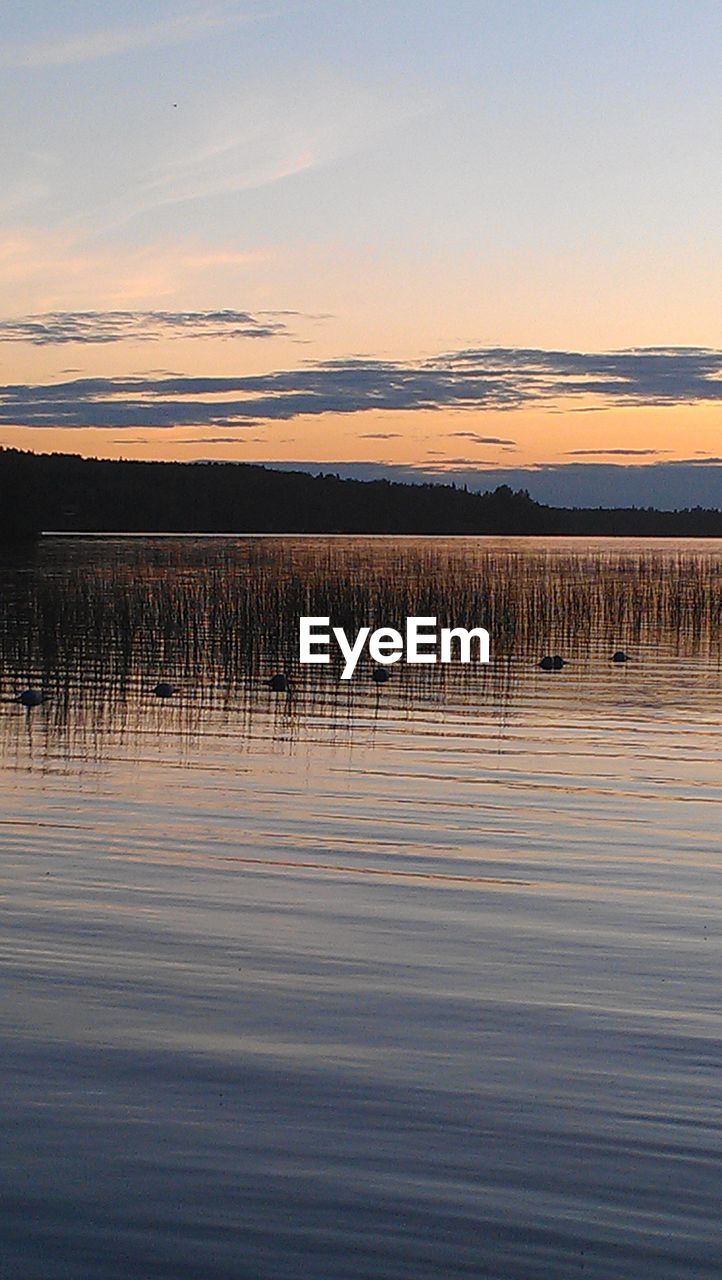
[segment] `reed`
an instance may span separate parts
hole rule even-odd
[[[478,540],[335,540],[291,539],[44,543],[30,566],[17,562],[0,569],[0,668],[4,692],[18,683],[40,683],[70,699],[82,688],[103,688],[107,697],[120,698],[160,677],[196,685],[215,695],[283,668],[298,681],[328,680],[333,671],[298,667],[298,619],[301,614],[326,615],[352,633],[361,626],[402,625],[408,615],[435,615],[440,626],[484,626],[490,631],[492,655],[498,668],[536,660],[545,651],[561,651],[571,657],[665,642],[680,658],[696,655],[719,659],[722,612],[722,561],[714,549],[555,549],[549,545],[497,548]],[[439,680],[448,675],[437,668],[414,670],[414,680]]]

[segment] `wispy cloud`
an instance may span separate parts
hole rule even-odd
[[[119,311],[104,312],[54,312],[0,321],[0,341],[28,343],[41,346],[73,343],[94,345],[129,341],[154,341],[171,338],[267,338],[290,334],[286,324],[265,314],[263,319],[248,312],[232,310],[202,311]]]
[[[511,439],[487,436],[482,435],[472,431],[456,431],[450,433],[450,436],[467,439],[474,443],[482,445],[493,445],[516,446],[517,442]]]
[[[382,95],[361,81],[330,70],[313,67],[283,84],[245,78],[214,95],[212,85],[202,104],[180,101],[174,116],[176,125],[163,148],[109,197],[107,191],[98,192],[98,204],[84,212],[85,224],[102,224],[105,231],[122,226],[152,210],[256,190],[332,164],[356,154],[428,110],[426,104],[391,85]]]
[[[703,457],[697,456],[692,458],[673,460],[663,465],[671,467],[708,466],[718,466],[722,465],[722,457],[718,456],[709,455]]]
[[[202,284],[214,296],[241,293],[249,276],[276,260],[276,252],[266,249],[243,250],[222,245],[213,250],[193,239],[151,241],[143,245],[92,246],[78,232],[34,230],[27,228],[0,232],[0,313],[9,318],[37,318],[37,314],[73,314],[85,312],[89,298],[93,299],[95,311],[146,310],[164,305],[169,309],[185,296],[196,296]]]
[[[649,448],[602,448],[590,449],[579,449],[568,451],[565,456],[572,457],[611,457],[615,456],[630,457],[661,456],[672,451]]]
[[[267,443],[266,437],[258,436],[202,436],[186,438],[173,443],[183,446],[212,445],[230,444],[237,445],[244,445],[254,443]]]
[[[447,471],[453,471],[463,467],[495,467],[498,465],[495,459],[487,459],[471,458],[466,456],[456,457],[452,457],[438,450],[435,455],[440,459],[439,463],[435,465],[435,471],[439,474],[443,474]],[[428,455],[431,456],[431,450]]]
[[[240,22],[246,19],[245,6],[227,4],[204,5],[159,21],[120,27],[105,27],[68,34],[57,32],[50,38],[13,45],[6,45],[0,52],[0,67],[34,69],[71,65],[144,49],[197,39],[203,35]]]
[[[352,359],[308,364],[296,369],[238,377],[147,376],[81,379],[41,385],[22,384],[0,387],[0,424],[36,426],[204,426],[246,424],[251,420],[283,421],[306,416],[353,414],[371,410],[412,412],[444,409],[457,411],[512,410],[535,403],[544,407],[585,397],[611,404],[646,406],[712,403],[722,400],[722,352],[697,348],[672,348],[601,354],[511,349],[453,353],[437,360],[413,363]]]
[[[205,445],[231,444],[236,445],[259,444],[268,444],[268,436],[250,436],[246,434],[248,428],[255,426],[262,428],[267,424],[249,422],[242,428],[238,428],[236,435],[214,436],[205,435],[188,437],[173,440],[174,447]],[[158,443],[159,436],[156,431],[153,435],[131,437],[125,434],[112,440],[112,445],[121,445],[125,447],[129,445],[154,445]]]

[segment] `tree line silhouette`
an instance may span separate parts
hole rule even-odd
[[[287,533],[361,533],[471,535],[664,536],[722,537],[722,511],[697,508],[669,512],[652,509],[554,508],[535,502],[526,491],[514,491],[505,484],[481,495],[450,484],[406,484],[384,480],[365,481],[276,470],[254,464],[109,461],[59,454],[40,454],[12,449],[0,449],[0,540],[6,543],[33,538],[42,530],[90,532]]]

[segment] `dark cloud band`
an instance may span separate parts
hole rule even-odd
[[[584,398],[606,405],[664,406],[718,402],[722,399],[722,351],[697,348],[657,348],[602,354],[496,348],[452,353],[434,360],[411,363],[365,359],[336,360],[268,374],[233,377],[147,376],[78,379],[42,385],[7,385],[0,388],[0,424],[22,426],[102,427],[245,426],[252,420],[283,421],[299,417],[379,411],[462,410],[511,410],[536,403],[550,407]],[[502,443],[502,439],[468,434],[479,443]],[[196,313],[220,317],[245,313]]]

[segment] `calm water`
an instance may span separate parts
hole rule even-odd
[[[509,1280],[696,1280],[720,1276],[720,876],[722,544],[339,540],[45,542],[31,559],[7,559],[0,569],[0,839],[2,846],[1,1208],[2,1280],[448,1280],[462,1276]],[[409,607],[492,625],[491,669],[401,670],[379,691],[364,667],[348,687],[330,670],[293,667],[296,616],[326,604],[348,623],[392,621]],[[49,701],[29,713],[9,701],[28,682],[44,686]],[[291,692],[272,695],[263,681],[280,664],[291,672]],[[178,696],[160,705],[149,691],[161,675],[179,681]],[[540,654],[560,651],[570,662],[559,674],[538,671]],[[608,659],[621,646],[633,660],[617,668]]]

